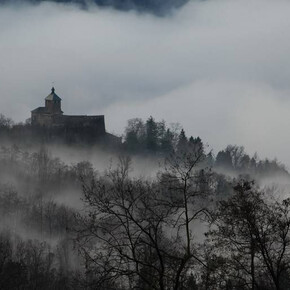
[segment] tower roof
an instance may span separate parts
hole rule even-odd
[[[56,96],[54,87],[52,87],[51,92],[45,99],[45,100],[52,101],[61,101],[61,99],[57,94]]]

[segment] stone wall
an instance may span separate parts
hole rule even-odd
[[[72,116],[66,115],[55,115],[53,119],[53,123],[52,126],[60,126],[64,127],[68,129],[75,129],[92,130],[93,135],[94,134],[105,134],[105,124],[104,117],[103,115],[97,116],[86,116],[76,115]]]

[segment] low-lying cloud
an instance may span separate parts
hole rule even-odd
[[[290,2],[283,0],[244,0],[192,1],[168,17],[157,17],[147,14],[140,14],[93,7],[86,12],[72,5],[45,3],[35,6],[25,5],[0,7],[0,102],[1,112],[21,122],[29,117],[30,110],[41,105],[53,82],[58,94],[63,98],[63,110],[69,114],[106,114],[107,129],[121,134],[128,118],[153,116],[159,119],[163,118],[168,122],[181,122],[189,135],[199,135],[217,151],[229,143],[245,145],[250,154],[257,150],[262,156],[277,157],[290,166],[288,127],[290,120],[289,82],[290,68],[289,50]]]

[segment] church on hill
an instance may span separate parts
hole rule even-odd
[[[61,103],[62,99],[55,93],[55,88],[53,87],[50,94],[45,98],[45,107],[39,107],[31,111],[31,123],[33,127],[42,127],[48,129],[63,129],[76,131],[86,131],[95,135],[101,136],[106,134],[105,125],[104,115],[96,115],[92,116],[82,115],[64,115],[61,107]]]

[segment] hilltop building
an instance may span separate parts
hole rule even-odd
[[[102,142],[111,145],[121,144],[121,138],[115,136],[106,132],[105,125],[104,115],[96,115],[92,116],[82,115],[64,115],[61,106],[62,99],[55,93],[55,89],[53,87],[50,94],[45,99],[45,107],[39,107],[31,111],[31,124],[34,129],[37,130],[38,134],[45,134],[50,139],[64,139],[69,142],[88,142],[86,141],[95,142]]]
[[[53,86],[50,93],[45,99],[45,107],[39,107],[31,111],[31,124],[34,126],[42,126],[51,128],[56,127],[54,128],[61,127],[79,129],[84,128],[82,129],[89,128],[94,130],[94,134],[102,135],[106,134],[105,127],[104,115],[86,116],[88,115],[64,115],[61,107],[61,103],[62,99],[55,93],[55,90]]]

